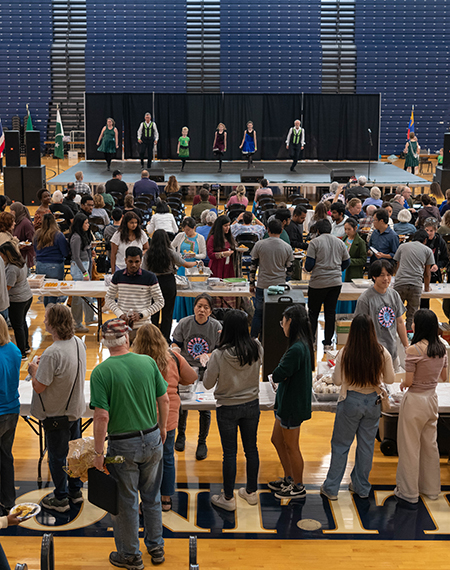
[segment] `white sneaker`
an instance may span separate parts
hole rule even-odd
[[[257,492],[249,493],[247,492],[245,487],[243,487],[239,489],[238,494],[241,498],[245,499],[250,505],[257,505],[258,503],[258,496]]]
[[[324,486],[322,485],[320,488],[320,494],[326,497],[330,500],[333,501],[338,500],[338,499],[337,495],[332,495],[324,490]]]
[[[216,506],[225,510],[230,511],[235,511],[236,509],[236,502],[234,497],[228,501],[225,497],[223,492],[219,495],[215,495],[211,496],[211,503]]]

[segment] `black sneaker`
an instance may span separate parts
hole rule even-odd
[[[208,452],[206,443],[202,442],[199,442],[197,447],[196,454],[196,459],[198,460],[202,460],[206,459],[207,455]]]
[[[269,489],[273,490],[274,491],[279,491],[286,487],[287,487],[292,483],[287,478],[283,477],[279,479],[278,480],[269,482],[268,485]]]
[[[117,567],[126,568],[129,570],[143,570],[144,566],[141,555],[137,555],[133,557],[125,557],[121,556],[118,552],[111,552],[109,558],[111,564]]]
[[[68,496],[69,500],[70,501],[75,504],[78,504],[83,502],[84,500],[84,498],[81,490],[77,490],[79,491],[69,492]]]
[[[164,548],[163,546],[159,546],[152,549],[148,549],[148,553],[150,554],[151,558],[152,564],[157,565],[162,564],[165,560],[165,555]]]
[[[279,499],[290,498],[298,498],[306,496],[306,490],[303,484],[298,486],[293,483],[292,482],[289,486],[285,487],[279,491],[275,492],[275,497]]]
[[[174,447],[176,451],[182,452],[185,450],[185,446],[186,438],[184,433],[178,433],[175,443]]]

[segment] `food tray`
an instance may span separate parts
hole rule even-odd
[[[320,402],[333,401],[337,401],[339,397],[339,392],[337,393],[317,393],[313,391],[313,395],[316,399],[316,400]]]
[[[292,280],[288,282],[288,284],[291,289],[302,289],[306,290],[307,289],[309,285],[309,281],[307,280]]]
[[[59,283],[59,287],[61,290],[66,289],[70,289],[74,287],[74,283],[72,282],[63,281]]]
[[[43,286],[45,278],[45,274],[36,274],[29,277],[28,276],[28,281],[30,288],[40,288]]]
[[[193,384],[187,385],[183,385],[179,384],[178,387],[179,395],[181,400],[188,400],[192,398],[197,388],[198,382],[198,378]]]
[[[363,279],[357,278],[359,279],[352,279],[352,282],[356,287],[361,288],[368,288],[373,285],[373,284],[372,280],[367,279]]]
[[[199,272],[197,268],[193,267],[195,268],[186,268],[185,275],[189,281],[196,282],[204,282],[211,276],[212,272],[210,268],[208,267],[204,267],[202,273]]]

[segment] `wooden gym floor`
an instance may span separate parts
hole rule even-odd
[[[165,569],[188,568],[188,534],[198,534],[198,560],[201,570],[262,569],[281,570],[287,568],[314,567],[319,570],[332,567],[337,570],[378,569],[389,568],[423,570],[448,568],[448,539],[450,535],[450,508],[446,494],[450,489],[450,468],[445,458],[441,458],[441,478],[446,490],[437,504],[424,503],[418,511],[401,512],[395,508],[395,501],[389,497],[395,484],[397,457],[383,457],[376,442],[371,482],[375,487],[375,495],[365,502],[352,497],[346,490],[354,457],[352,448],[338,501],[331,504],[319,498],[318,490],[326,475],[330,458],[330,444],[334,415],[322,412],[314,413],[312,419],[302,426],[301,447],[305,460],[305,481],[308,491],[306,501],[298,506],[294,501],[282,505],[273,501],[264,484],[282,474],[276,453],[270,442],[273,416],[270,412],[262,412],[258,437],[261,464],[259,477],[260,487],[260,507],[248,507],[238,501],[237,518],[222,516],[209,506],[208,491],[220,491],[222,452],[214,413],[208,442],[209,458],[201,462],[194,460],[199,417],[196,412],[191,412],[188,422],[186,451],[176,454],[178,492],[174,512],[163,515],[167,536]],[[115,548],[108,520],[102,527],[102,516],[86,503],[69,521],[51,516],[41,518],[37,527],[3,530],[0,539],[12,567],[18,562],[26,562],[32,570],[40,568],[40,544],[43,531],[54,532],[56,569],[79,570],[110,567],[107,556]],[[43,487],[40,491],[36,482],[37,473],[38,441],[27,424],[19,419],[14,446],[17,492],[18,498],[27,493],[39,498],[51,491],[51,479],[45,459],[43,465]],[[43,306],[35,300],[29,312],[30,330],[33,350],[29,358],[41,353],[52,341],[43,328]],[[95,326],[91,326],[91,332],[82,336],[88,349],[88,368],[86,381],[95,366],[109,355],[97,342]],[[297,522],[306,517],[322,522],[322,530],[309,533],[298,529]],[[236,488],[245,484],[245,459],[240,445]],[[439,302],[433,300],[430,307],[445,321]],[[146,567],[152,566],[142,541],[143,559]],[[21,367],[21,380],[26,376],[26,362]]]

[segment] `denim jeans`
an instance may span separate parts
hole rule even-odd
[[[255,296],[253,300],[255,310],[254,313],[251,325],[251,338],[257,338],[261,334],[262,330],[263,318],[264,296],[264,289],[256,287],[255,290]]]
[[[73,318],[77,327],[82,326],[83,314],[84,312],[85,323],[93,322],[94,318],[94,311],[85,301],[85,300],[78,296],[73,296],[72,299],[71,309]],[[83,280],[83,274],[74,261],[72,261],[70,270],[73,280]],[[83,266],[87,272],[89,269],[89,261],[83,261]],[[93,298],[89,298],[91,302],[93,302]]]
[[[161,495],[166,496],[170,496],[174,495],[175,489],[175,477],[176,473],[175,468],[174,453],[175,429],[174,429],[167,432],[166,439],[163,448],[163,473],[161,485]]]
[[[16,412],[11,414],[5,414],[0,416],[0,503],[4,508],[8,510],[14,506],[16,497],[14,479],[14,459],[12,453],[12,449],[18,417]]]
[[[327,493],[337,495],[346,467],[349,450],[356,434],[357,442],[355,464],[351,473],[351,479],[355,492],[361,496],[368,496],[371,488],[368,478],[372,467],[374,444],[380,418],[381,406],[376,404],[378,396],[376,392],[364,394],[348,390],[346,399],[338,403],[333,433],[331,443],[332,451],[330,468],[323,486]]]
[[[144,540],[146,547],[150,549],[165,545],[162,536],[162,522],[161,499],[160,491],[163,465],[163,449],[159,429],[142,436],[128,439],[109,441],[108,446],[108,455],[123,455],[126,461],[121,464],[112,464],[107,467],[118,484],[119,500],[119,515],[112,517],[115,543],[118,553],[124,557],[131,557],[140,554],[139,545],[139,491],[142,502],[142,507],[144,519]]]
[[[63,280],[64,276],[64,262],[58,263],[44,263],[36,260],[36,274],[45,274],[47,278],[54,279]],[[54,304],[63,302],[67,297],[48,297],[44,296],[44,304],[45,308],[50,303]]]
[[[257,446],[257,432],[260,414],[259,403],[258,399],[247,403],[229,406],[221,406],[217,408],[217,420],[223,451],[223,486],[225,495],[228,499],[233,496],[236,476],[237,434],[239,428],[246,458],[247,492],[251,493],[256,491],[259,467],[259,456]]]
[[[66,498],[68,493],[76,493],[82,486],[82,482],[77,478],[69,478],[63,468],[66,464],[67,455],[69,449],[68,445],[70,441],[81,438],[81,419],[70,422],[69,429],[65,430],[46,431],[45,433],[47,446],[48,450],[49,466],[53,482],[55,486],[54,495],[58,501]]]
[[[15,338],[15,342],[22,354],[22,356],[26,356],[26,352],[29,348],[29,341],[28,326],[26,320],[27,314],[32,302],[32,296],[30,299],[24,302],[10,302],[9,314],[11,325],[14,331]]]

